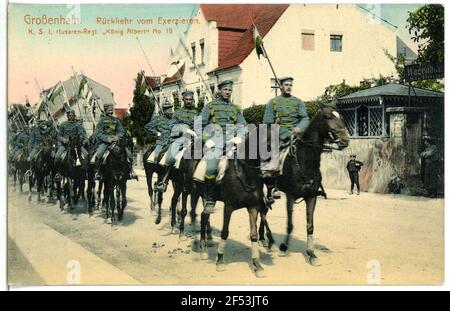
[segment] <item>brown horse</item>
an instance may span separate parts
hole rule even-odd
[[[341,150],[347,147],[349,143],[349,137],[345,126],[337,111],[331,106],[322,106],[317,113],[312,119],[302,138],[296,138],[292,139],[288,156],[286,158],[283,167],[282,175],[278,177],[278,189],[282,191],[286,194],[287,202],[287,235],[284,242],[280,246],[281,255],[287,251],[293,226],[292,221],[293,205],[296,200],[303,198],[306,204],[307,232],[307,244],[306,257],[310,264],[314,265],[318,265],[318,259],[314,252],[313,232],[314,230],[314,213],[318,194],[323,194],[321,190],[322,180],[320,169],[320,164],[321,154],[324,150],[324,146],[327,142],[338,146],[334,149]]]

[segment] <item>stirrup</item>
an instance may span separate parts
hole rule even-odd
[[[205,199],[205,204],[203,212],[206,214],[213,214],[215,211],[215,203],[217,202],[213,201],[206,201]]]
[[[32,172],[29,168],[25,173],[26,176],[30,177],[32,174]]]
[[[55,181],[59,181],[63,178],[62,177],[60,173],[56,173],[54,177]]]
[[[157,184],[156,189],[159,192],[165,192],[167,188],[167,183],[161,182]]]
[[[94,178],[96,180],[101,180],[101,178],[102,178],[100,173],[98,172],[96,172]]]
[[[280,199],[281,197],[281,196],[277,188],[273,188],[271,191],[271,197],[274,199]]]

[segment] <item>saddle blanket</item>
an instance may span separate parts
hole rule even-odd
[[[207,159],[203,158],[202,159],[199,163],[194,173],[193,178],[198,181],[203,182],[205,181],[206,167],[206,160]],[[228,167],[228,157],[224,156],[222,156],[222,157],[219,161],[218,168],[218,172],[216,178],[216,182],[220,182],[223,178]]]

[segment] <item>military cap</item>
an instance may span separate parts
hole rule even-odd
[[[280,84],[284,83],[286,81],[293,81],[294,79],[292,77],[287,76],[279,78]]]
[[[194,94],[192,91],[186,90],[183,92],[182,91],[182,95],[183,97],[188,96],[193,96]]]
[[[65,110],[66,114],[73,113],[75,113],[75,111],[71,108],[65,108]]]
[[[109,103],[105,103],[103,106],[104,109],[106,109],[110,107],[114,107],[113,103],[107,102]]]
[[[225,86],[231,86],[233,85],[233,81],[231,80],[225,80],[218,84],[218,88],[220,89],[224,87]]]
[[[163,110],[172,108],[174,106],[168,101],[166,101],[162,106],[162,108]]]

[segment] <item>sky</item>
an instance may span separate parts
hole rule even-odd
[[[153,75],[152,71],[157,75],[165,73],[171,48],[175,48],[181,33],[187,29],[187,25],[163,26],[157,24],[158,17],[167,18],[189,18],[194,15],[198,6],[194,4],[136,4],[130,5],[114,4],[102,5],[98,4],[68,5],[9,4],[8,12],[8,103],[24,103],[27,95],[31,103],[35,103],[39,96],[39,88],[49,88],[62,80],[66,80],[73,74],[72,65],[76,72],[83,72],[88,76],[110,88],[119,107],[126,107],[131,103],[136,75],[141,70],[145,70],[147,75]],[[407,12],[417,9],[420,5],[369,4],[361,5],[371,12],[397,26],[395,30],[401,38],[411,46],[417,46],[410,39],[406,27]],[[40,18],[44,15],[57,17],[74,15],[82,18],[80,25],[30,25],[28,17]],[[150,68],[135,35],[101,35],[106,29],[125,30],[129,28],[138,29],[159,29],[161,34],[151,33],[138,36],[152,69]],[[133,19],[133,25],[97,25],[97,17],[112,18],[124,18]],[[97,35],[57,35],[56,30],[81,29],[97,29]],[[138,25],[137,19],[153,19],[153,25]],[[165,33],[171,27],[173,33]],[[37,33],[41,27],[43,34]],[[28,34],[31,28],[34,34]],[[47,33],[50,28],[52,35]]]

